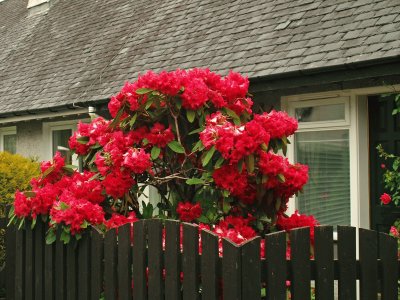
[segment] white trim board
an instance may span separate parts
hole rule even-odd
[[[350,193],[351,225],[357,227],[369,228],[370,224],[369,177],[369,156],[368,149],[369,145],[368,130],[368,117],[367,96],[388,93],[394,93],[400,91],[400,85],[394,86],[386,86],[340,91],[333,91],[318,93],[286,96],[281,98],[281,109],[289,112],[293,116],[293,107],[303,107],[313,103],[325,104],[337,102],[344,97],[348,99],[347,113],[345,122],[319,122],[318,129],[324,130],[337,129],[349,129],[350,173]],[[294,146],[292,143],[288,149],[288,157],[290,161],[294,162]],[[289,202],[288,214],[294,212],[295,208],[295,203],[293,198]],[[301,132],[312,130],[317,127],[301,124]]]
[[[88,108],[83,108],[81,109],[77,109],[59,112],[52,112],[40,114],[31,115],[17,116],[1,119],[0,120],[0,125],[3,124],[14,123],[24,121],[36,120],[49,119],[60,117],[72,116],[75,115],[79,116],[84,114],[88,114],[89,112]]]

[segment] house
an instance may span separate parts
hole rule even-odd
[[[139,72],[204,67],[225,74],[231,69],[247,75],[251,82],[251,89],[258,107],[268,110],[272,108],[286,110],[299,120],[300,129],[292,141],[289,153],[290,158],[310,165],[310,182],[302,195],[289,205],[292,212],[296,207],[302,212],[315,214],[322,224],[348,224],[368,228],[385,229],[400,212],[392,208],[382,208],[378,202],[382,188],[380,163],[375,148],[381,142],[387,150],[400,152],[400,119],[392,117],[393,94],[400,90],[400,6],[398,0],[325,0],[226,1],[188,0],[184,1],[82,0],[0,0],[0,149],[48,160],[57,149],[68,155],[67,140],[75,128],[78,120],[87,120],[91,114],[106,115],[106,104],[111,95],[117,92],[126,80],[133,80]]]

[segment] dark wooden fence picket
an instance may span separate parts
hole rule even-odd
[[[176,221],[168,220],[165,223],[165,257],[164,261],[165,267],[165,300],[176,300],[181,299],[180,265],[180,223]]]
[[[338,285],[338,290],[339,300],[356,299],[357,295],[356,288],[357,271],[356,254],[356,229],[352,227],[342,226],[338,226],[338,278],[339,276]]]
[[[299,300],[310,299],[311,297],[310,290],[311,292],[310,281],[311,277],[310,260],[310,228],[301,228],[299,229],[295,229],[290,232],[291,260],[291,273],[292,275],[291,286],[292,300]]]
[[[321,226],[315,228],[315,243],[314,247],[315,259],[315,290],[317,299],[322,300],[334,300],[334,255],[333,251],[334,247],[333,242],[333,228],[330,226]]]
[[[355,299],[358,291],[362,299],[398,300],[399,261],[397,255],[397,240],[385,234],[363,229],[359,229],[359,260],[357,260],[355,227],[338,226],[337,255],[334,259],[333,227],[329,226],[315,227],[314,251],[310,251],[310,236],[308,227],[292,230],[290,234],[279,232],[267,235],[264,240],[266,259],[261,259],[260,237],[249,240],[241,245],[237,245],[208,231],[199,232],[198,226],[190,224],[182,224],[176,221],[146,220],[108,231],[105,236],[93,229],[83,235],[79,241],[73,239],[66,245],[60,241],[60,231],[55,244],[45,245],[46,225],[38,222],[33,230],[27,222],[22,230],[7,229],[6,238],[7,253],[6,262],[7,277],[6,282],[7,299],[63,300],[68,299],[136,299],[140,300],[155,299],[175,300],[180,299],[230,299],[286,299],[288,290],[285,283],[290,282],[291,299],[310,299],[311,281],[315,281],[316,300],[333,300],[336,292],[341,300]],[[334,280],[338,280],[338,291],[335,291]],[[287,257],[286,247],[290,247],[290,257]],[[361,283],[357,292],[357,279]]]
[[[183,256],[182,260],[183,282],[183,300],[199,299],[199,273],[198,254],[199,234],[198,227],[192,224],[183,223]]]
[[[202,293],[203,299],[215,300],[219,299],[220,291],[219,285],[221,276],[220,272],[220,268],[218,266],[219,260],[218,237],[213,233],[209,231],[204,230],[201,234],[202,243],[201,268]]]

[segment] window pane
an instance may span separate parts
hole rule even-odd
[[[66,164],[72,164],[72,157],[71,152],[69,148],[68,141],[70,137],[72,134],[72,130],[70,129],[67,129],[63,130],[56,130],[52,131],[52,151],[53,157],[57,151],[61,153],[61,154],[65,159]]]
[[[4,135],[3,137],[4,147],[4,151],[7,151],[13,154],[17,153],[16,152],[16,134],[12,134],[8,135]]]
[[[300,122],[313,122],[324,121],[341,120],[345,120],[345,106],[342,102],[341,104],[325,105],[310,107],[295,108],[295,113],[296,119]]]
[[[300,193],[298,197],[298,208],[301,213],[309,214],[313,214],[321,224],[334,225],[350,225],[350,176],[349,153],[349,134],[348,130],[333,130],[331,131],[307,132],[297,133],[295,137],[295,151],[297,161],[309,165],[309,182],[304,188],[304,193]]]

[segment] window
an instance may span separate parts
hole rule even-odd
[[[13,154],[17,153],[16,152],[16,142],[17,138],[16,131],[16,127],[7,127],[5,128],[0,128],[0,151],[7,151]]]
[[[309,166],[309,181],[303,192],[298,195],[295,206],[301,213],[312,214],[318,219],[321,224],[334,225],[351,225],[351,214],[350,167],[350,145],[349,98],[345,97],[308,101],[297,101],[289,104],[289,112],[299,121],[299,129],[295,135],[292,148],[294,160]]]
[[[43,132],[45,144],[45,159],[50,159],[54,156],[57,151],[65,158],[66,164],[70,164],[78,166],[79,163],[76,155],[72,155],[72,152],[69,148],[68,142],[73,133],[77,129],[78,120],[72,120],[70,121],[63,121],[55,122],[43,123]]]
[[[53,129],[52,132],[52,156],[53,156],[57,153],[55,152],[60,152],[63,157],[65,158],[66,164],[72,164],[72,156],[68,143],[69,139],[71,136],[73,131],[71,127],[67,129]]]

